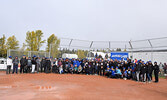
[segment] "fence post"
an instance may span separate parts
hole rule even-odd
[[[73,40],[74,39],[71,39],[69,45],[69,50],[71,45],[71,44]]]
[[[49,53],[49,58],[51,55],[51,45],[53,44],[50,44]]]
[[[131,48],[131,52],[132,58],[130,59],[133,59],[133,47],[131,41],[130,39],[129,44]]]
[[[7,50],[7,59],[9,56],[9,50]]]
[[[31,51],[29,51],[30,53],[30,57],[33,57],[31,55]]]
[[[151,51],[151,61],[153,61],[153,47],[151,42],[148,38],[149,45],[150,43]]]
[[[10,56],[10,52],[11,50],[9,48],[9,55],[7,56]]]

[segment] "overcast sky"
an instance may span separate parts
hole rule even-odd
[[[46,39],[53,33],[59,37],[80,39],[87,40],[101,40],[99,41],[112,40],[116,41],[123,40],[137,40],[150,38],[163,37],[167,37],[167,0],[0,0],[0,36],[4,34],[8,37],[14,34],[21,44],[25,41],[26,32],[36,30],[42,30],[44,34],[44,38],[42,39]]]

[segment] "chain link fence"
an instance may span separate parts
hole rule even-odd
[[[146,61],[150,60],[155,61],[161,62],[163,63],[167,62],[167,37],[163,37],[161,38],[157,38],[141,40],[137,40],[123,41],[100,41],[82,40],[76,39],[64,38],[60,38],[60,49],[77,50],[86,50],[90,52],[91,51],[100,51],[109,53],[110,52],[127,52],[129,53],[129,57],[133,59],[142,59]]]
[[[167,62],[167,37],[163,37],[161,38],[147,39],[143,40],[129,41],[98,41],[84,40],[65,38],[60,38],[60,44],[58,50],[61,51],[64,49],[67,51],[64,53],[75,53],[76,50],[81,50],[89,52],[94,51],[98,51],[107,53],[114,52],[127,52],[129,53],[129,57],[133,59],[142,59],[147,61],[148,60],[163,62]],[[9,49],[7,52],[7,56],[14,56],[12,57],[18,56],[19,58],[23,56],[21,55],[27,55],[25,56],[31,57],[34,55],[41,57],[43,56],[47,57],[51,57],[50,53],[48,52],[35,51],[31,51],[15,50]],[[59,53],[62,54],[59,56],[60,58],[63,53]],[[52,51],[54,50],[49,50]]]
[[[34,55],[38,57],[44,57],[42,56],[49,57],[49,52],[39,51],[28,51],[18,50],[20,49],[16,50],[10,49],[8,50],[7,51],[7,56],[17,57],[16,56],[19,58],[20,58],[24,55],[27,57],[33,57]]]

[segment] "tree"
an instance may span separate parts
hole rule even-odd
[[[43,34],[41,30],[36,30],[38,31],[33,32],[35,31],[29,32],[29,30],[26,34],[26,40],[25,40],[28,52],[29,51],[39,51],[41,46],[42,46],[43,43],[45,43],[45,40],[42,40]]]
[[[77,50],[76,54],[78,55],[78,58],[82,58],[80,59],[86,58],[84,50]]]
[[[6,57],[7,52],[6,45],[5,46],[6,38],[4,34],[2,38],[0,38],[0,57]]]
[[[121,48],[117,48],[116,51],[121,51]]]
[[[25,51],[26,45],[27,44],[23,43],[21,48],[20,49],[21,51]]]
[[[19,48],[18,45],[19,47],[19,42],[14,35],[12,36],[7,39],[7,44],[6,42],[7,49],[18,49]]]
[[[41,30],[36,30],[35,34],[36,32],[36,36],[37,40],[36,38],[37,42],[36,40],[37,44],[36,42],[37,46],[37,51],[39,51],[41,46],[42,46],[43,43],[45,43],[45,40],[42,40],[43,34]]]
[[[58,56],[60,52],[58,49],[60,44],[60,39],[59,39],[53,34],[51,35],[50,36],[47,40],[47,46],[46,51],[51,53],[51,56],[54,57],[58,57]],[[51,46],[51,47],[50,48],[50,46]]]

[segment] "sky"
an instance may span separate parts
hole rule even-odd
[[[44,34],[43,39],[47,39],[51,34],[55,34],[57,36],[61,38],[69,38],[86,40],[105,41],[118,41],[139,40],[151,38],[163,37],[167,37],[167,0],[0,0],[0,38],[4,33],[8,37],[14,35],[19,41],[20,45],[25,42],[26,32],[29,31],[42,30]],[[41,49],[44,49],[45,44]]]

